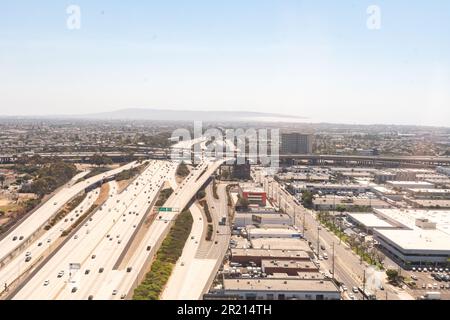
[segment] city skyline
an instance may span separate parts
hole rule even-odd
[[[304,122],[319,122],[365,124],[375,123],[450,126],[450,47],[448,40],[450,3],[436,0],[426,4],[406,2],[368,1],[342,3],[297,1],[259,1],[216,3],[201,1],[187,4],[177,0],[171,4],[151,2],[129,5],[103,1],[92,3],[81,1],[74,2],[81,10],[80,30],[69,30],[67,24],[69,3],[53,3],[43,1],[31,4],[5,3],[0,26],[0,116],[85,114],[134,107],[168,109],[249,111],[288,114],[306,118]],[[373,4],[380,8],[380,29],[372,30],[366,25],[371,15],[367,10]]]

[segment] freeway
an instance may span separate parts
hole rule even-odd
[[[219,200],[214,198],[212,188],[213,184],[211,182],[206,189],[206,197],[208,205],[210,209],[214,231],[211,241],[205,241],[205,236],[207,221],[202,215],[201,210],[194,204],[190,209],[194,220],[192,229],[189,239],[184,248],[182,255],[176,264],[166,287],[161,296],[161,300],[197,300],[201,299],[204,293],[208,291],[221,264],[228,248],[230,237],[230,230],[229,225],[220,225],[219,222],[223,216],[228,216],[226,188],[226,184],[219,184],[217,192],[219,196]]]
[[[133,290],[143,278],[155,254],[181,210],[186,207],[198,191],[225,160],[214,161],[207,159],[191,170],[191,172],[182,182],[166,202],[163,206],[175,209],[171,212],[160,213],[147,231],[137,249],[129,261],[129,265],[133,267],[128,274],[118,281],[117,289],[122,295],[113,297],[115,299],[121,299],[123,294],[127,294],[127,299],[131,296]]]
[[[23,274],[33,269],[33,268],[41,259],[46,253],[50,253],[52,249],[56,244],[64,231],[68,229],[77,219],[89,210],[99,196],[99,188],[97,188],[88,193],[81,203],[64,217],[63,219],[59,221],[49,230],[30,244],[27,248],[27,253],[22,255],[18,255],[9,262],[4,268],[0,269],[0,283],[2,286],[0,289],[0,294],[3,289],[8,287],[8,290],[11,290],[10,286],[17,280],[21,278]]]
[[[215,259],[196,259],[195,256],[203,236],[204,227],[203,223],[202,212],[195,203],[189,208],[193,218],[193,223],[191,232],[185,245],[181,256],[177,262],[174,268],[167,284],[161,296],[161,300],[199,300],[204,292],[205,286],[216,263]]]
[[[170,167],[167,163],[152,161],[146,170],[129,186],[120,194],[114,193],[89,220],[41,269],[36,275],[32,277],[14,297],[14,299],[87,299],[90,295],[97,296],[109,285],[105,278],[115,271],[115,267],[138,225],[143,218],[152,200],[156,197]],[[72,263],[78,264],[79,270],[73,270],[68,267]],[[111,290],[109,296],[113,295]]]
[[[0,265],[6,263],[8,259],[12,259],[16,254],[24,249],[30,242],[35,234],[69,201],[88,187],[125,170],[136,166],[135,161],[124,166],[98,175],[85,180],[74,185],[66,186],[64,187],[19,224],[4,238],[0,242]]]

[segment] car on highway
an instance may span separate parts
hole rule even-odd
[[[411,274],[411,279],[412,279],[416,281],[418,280],[418,277],[413,274],[412,276]]]
[[[27,256],[29,257],[26,257],[25,262],[27,262],[31,261],[32,257],[31,256]]]
[[[127,270],[128,273],[132,271],[132,267],[128,267]]]
[[[359,291],[357,287],[355,285],[353,288],[352,286],[352,290],[354,293],[358,293]]]
[[[39,242],[37,246],[39,247],[42,246],[42,242]]]
[[[91,259],[95,259],[96,257],[95,253],[94,255],[91,256]]]
[[[94,296],[93,298],[93,295],[89,295],[88,300],[93,300]]]
[[[48,286],[50,282],[49,280],[45,280],[44,282],[44,286]]]
[[[151,250],[151,246],[147,246],[146,250],[149,251]]]
[[[77,287],[73,287],[71,291],[73,293],[75,293],[76,292],[78,288]]]
[[[57,276],[59,278],[63,277],[64,273],[64,271],[60,271]]]
[[[117,295],[118,291],[117,290],[113,290],[112,294],[113,296]]]
[[[25,256],[27,256],[25,257],[31,256],[31,252],[27,252]]]
[[[20,235],[19,240],[23,240],[24,238],[25,237],[21,236]]]
[[[16,237],[15,235],[12,240],[15,241],[18,239],[17,235]]]
[[[103,273],[104,269],[105,268],[99,268],[99,273]]]
[[[85,275],[88,275],[90,272],[90,270],[88,269],[85,270]]]

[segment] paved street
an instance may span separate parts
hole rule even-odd
[[[324,253],[320,248],[323,244],[325,251],[330,259],[319,261],[323,270],[331,274],[332,270],[333,258],[332,248],[334,242],[334,248],[335,276],[337,280],[345,284],[350,292],[353,286],[359,287],[363,285],[364,271],[368,269],[369,265],[365,262],[361,262],[359,257],[344,243],[336,236],[322,226],[318,231],[319,224],[313,211],[305,208],[294,200],[294,198],[271,177],[256,177],[256,180],[262,182],[269,198],[273,201],[275,205],[281,208],[292,217],[295,215],[295,225],[301,232],[305,226],[305,238],[312,243],[312,247],[317,253],[317,240],[319,235],[319,255]],[[383,283],[385,290],[378,290],[376,293],[378,299],[386,299],[386,293],[389,300],[408,299],[412,299],[412,297],[401,289],[395,288],[385,283],[384,278],[384,272],[380,272],[376,275]],[[358,299],[362,299],[362,295],[353,293]],[[371,285],[367,284],[366,289]]]

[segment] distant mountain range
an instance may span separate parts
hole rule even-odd
[[[303,119],[300,117],[271,113],[236,111],[202,111],[180,110],[166,110],[156,109],[134,108],[127,108],[109,112],[75,115],[28,116],[24,117],[7,117],[10,118],[35,118],[58,119],[76,119],[99,120],[143,120],[166,121],[226,121],[281,121],[288,122]]]

